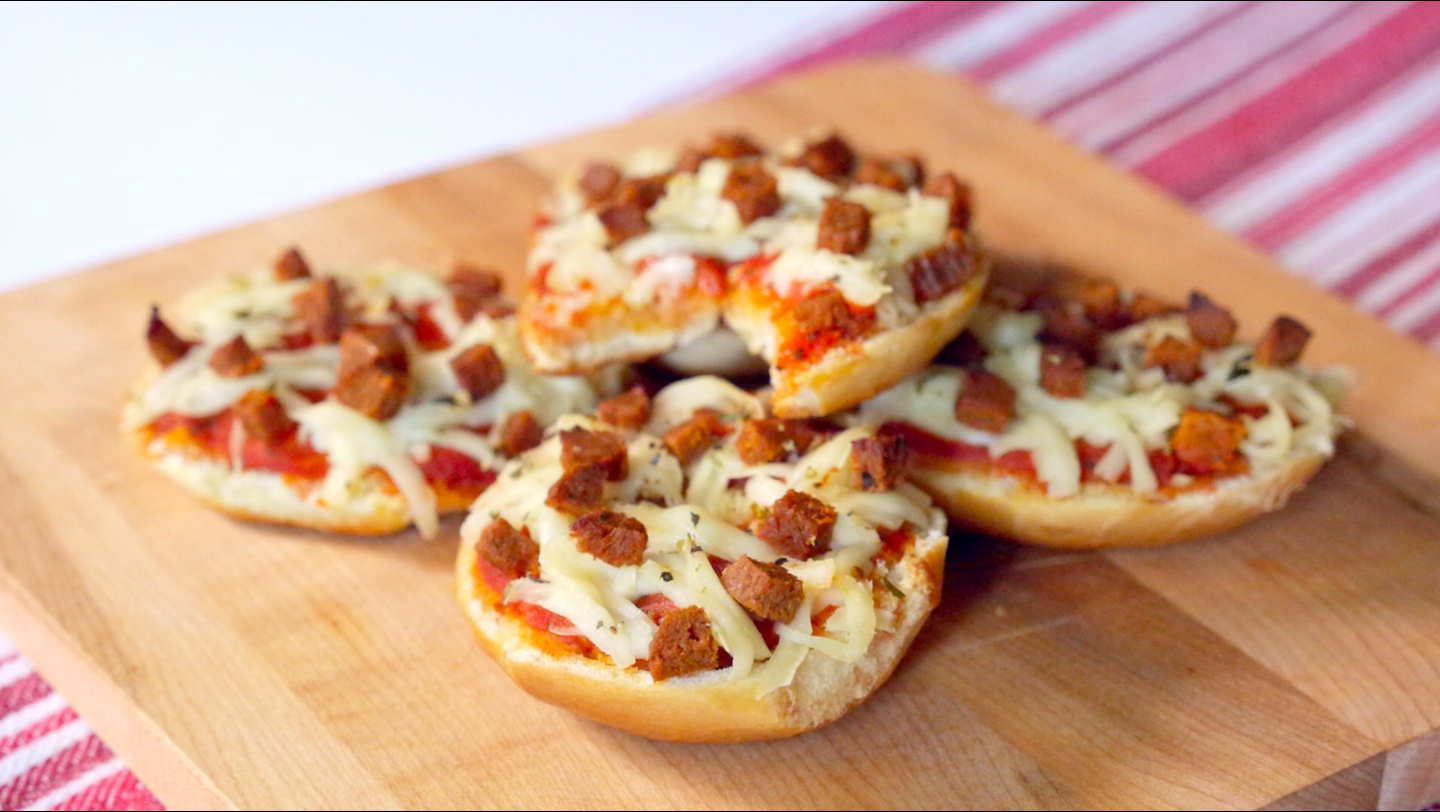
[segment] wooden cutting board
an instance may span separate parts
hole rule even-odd
[[[1382,777],[1425,762],[1440,713],[1440,360],[1205,224],[1160,192],[1071,148],[958,81],[897,64],[862,62],[338,200],[0,296],[0,625],[168,805],[260,807],[1252,807],[1375,804]],[[558,168],[650,143],[698,141],[717,129],[745,128],[769,143],[831,123],[869,150],[918,152],[974,181],[982,233],[1009,261],[1056,262],[1175,297],[1199,286],[1235,309],[1246,335],[1256,336],[1275,312],[1293,313],[1317,331],[1307,360],[1353,366],[1359,380],[1349,410],[1356,423],[1338,459],[1285,511],[1232,534],[1165,549],[1060,555],[958,534],[952,544],[944,601],[893,679],[869,702],[835,725],[788,741],[738,746],[656,745],[542,706],[514,688],[473,642],[451,595],[456,522],[432,543],[412,535],[361,541],[236,523],[202,509],[136,457],[116,431],[123,391],[143,363],[141,334],[147,307],[221,274],[253,267],[296,243],[320,264],[387,257],[438,269],[459,258],[519,272],[534,206]]]

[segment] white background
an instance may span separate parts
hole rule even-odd
[[[875,13],[882,2],[707,3],[243,4],[0,5],[0,290],[165,245],[175,241],[629,116],[689,95],[794,43],[841,28]]]

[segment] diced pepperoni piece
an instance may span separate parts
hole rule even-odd
[[[628,454],[625,441],[621,436],[607,431],[596,431],[580,428],[561,431],[561,466],[566,470],[597,464],[605,473],[606,478],[612,481],[622,481],[628,474]]]
[[[374,367],[386,373],[409,373],[409,357],[398,328],[393,325],[359,324],[345,330],[340,339],[340,357],[338,377],[343,378],[363,368]]]
[[[872,184],[899,192],[903,192],[914,186],[923,183],[924,172],[922,163],[915,157],[907,156],[898,158],[886,159],[867,157],[862,160],[856,171],[855,182],[863,184]]]
[[[1060,298],[1049,293],[1036,296],[1031,306],[1044,317],[1044,323],[1041,333],[1042,338],[1049,342],[1070,346],[1087,359],[1094,359],[1103,332],[1086,316],[1083,303],[1075,299]]]
[[[274,265],[274,271],[277,279],[281,281],[291,281],[297,279],[308,278],[312,275],[309,266],[297,248],[292,247],[277,259]]]
[[[1239,446],[1247,434],[1242,419],[1186,407],[1170,440],[1176,457],[1187,473],[1206,475],[1224,471],[1238,453]]]
[[[293,303],[298,316],[314,343],[333,343],[339,340],[345,328],[347,322],[341,291],[334,277],[314,280],[306,289],[293,296]]]
[[[715,411],[710,409],[699,409],[692,418],[669,429],[662,437],[662,441],[666,447],[680,462],[682,466],[688,466],[696,460],[716,442],[730,433],[732,428],[724,423]]]
[[[967,370],[963,387],[955,403],[955,418],[962,424],[993,434],[1001,433],[1015,413],[1016,392],[1005,380],[983,369]]]
[[[1276,367],[1289,365],[1298,361],[1311,335],[1310,330],[1297,320],[1283,315],[1275,319],[1257,345],[1255,352],[1255,362],[1260,366]]]
[[[832,197],[825,200],[818,227],[817,248],[840,254],[857,255],[865,249],[871,237],[871,214],[863,205],[836,197]]]
[[[747,157],[759,156],[763,154],[763,149],[746,134],[737,132],[735,133],[721,133],[715,135],[708,149],[708,156],[729,160]]]
[[[790,453],[804,453],[819,435],[803,421],[770,418],[747,420],[742,426],[736,440],[736,447],[742,462],[748,465],[756,465],[787,460]]]
[[[1042,349],[1040,360],[1041,387],[1051,396],[1059,398],[1081,398],[1086,394],[1086,380],[1085,376],[1086,364],[1084,357],[1075,349],[1066,345],[1056,344],[1047,344]]]
[[[741,161],[733,165],[721,191],[721,197],[734,204],[742,222],[748,224],[757,219],[773,215],[779,210],[781,202],[776,178],[756,161]]]
[[[794,618],[803,599],[803,582],[779,564],[755,561],[743,554],[740,559],[726,566],[721,575],[721,583],[732,598],[755,617],[785,624]]]
[[[717,669],[720,665],[719,646],[711,630],[710,622],[701,608],[693,606],[673,610],[663,615],[651,644],[648,661],[649,672],[656,681]]]
[[[790,317],[795,323],[797,332],[814,339],[826,333],[836,333],[843,337],[848,338],[860,335],[869,324],[870,319],[852,312],[843,294],[833,287],[828,287],[812,293],[795,304],[791,310]]]
[[[592,162],[584,170],[579,180],[579,189],[591,205],[596,204],[606,200],[614,193],[621,181],[621,173],[611,164],[603,162]]]
[[[237,400],[233,407],[234,413],[244,428],[246,436],[256,438],[268,443],[278,441],[296,430],[298,424],[289,417],[283,406],[272,393],[262,390],[251,390]]]
[[[1143,367],[1159,367],[1164,369],[1167,378],[1172,381],[1182,383],[1190,383],[1201,376],[1200,362],[1203,349],[1198,343],[1184,341],[1172,336],[1167,336],[1158,343],[1147,348],[1142,360]]]
[[[1215,304],[1200,292],[1191,292],[1189,299],[1189,306],[1186,312],[1186,319],[1194,340],[1206,347],[1217,349],[1229,346],[1233,341],[1238,325],[1236,321],[1229,311]]]
[[[976,366],[983,362],[989,353],[971,332],[967,331],[962,333],[942,348],[935,360],[936,363],[965,367]]]
[[[971,193],[969,185],[961,181],[952,173],[947,172],[933,178],[924,184],[923,193],[927,196],[940,198],[948,201],[950,217],[949,224],[951,228],[963,230],[968,229],[971,218]]]
[[[907,445],[903,437],[893,435],[860,439],[853,442],[850,455],[853,487],[868,492],[885,492],[891,490],[902,478],[909,456]]]
[[[496,445],[497,450],[509,457],[514,457],[538,445],[543,440],[543,428],[530,410],[522,410],[510,414],[502,423]]]
[[[152,306],[150,318],[146,332],[146,338],[151,354],[162,367],[167,367],[184,357],[194,344],[183,339],[170,328],[160,316],[158,306]]]
[[[452,270],[447,286],[453,297],[457,314],[464,321],[469,321],[482,312],[492,317],[498,318],[513,313],[514,307],[502,296],[502,281],[500,275],[494,271],[465,263],[457,263]]]
[[[1124,326],[1128,315],[1121,306],[1119,288],[1114,283],[1104,280],[1076,279],[1068,279],[1057,286],[1056,291],[1061,298],[1078,302],[1085,315],[1093,324],[1112,329]]]
[[[597,415],[600,420],[623,429],[636,430],[642,427],[649,419],[651,407],[650,398],[643,387],[636,385],[623,394],[601,402],[597,408]]]
[[[651,227],[644,210],[633,204],[612,204],[599,211],[598,216],[607,233],[610,246],[618,245],[630,239],[647,233]]]
[[[673,170],[682,173],[693,173],[697,172],[701,164],[710,156],[704,151],[694,147],[687,147],[680,153]]]
[[[665,194],[667,175],[655,175],[642,178],[634,178],[623,180],[615,194],[615,201],[622,205],[633,205],[646,212]]]
[[[952,230],[946,242],[913,257],[906,263],[905,270],[911,281],[917,305],[944,297],[960,287],[976,273],[976,268],[972,254],[967,248],[962,233]]]
[[[239,378],[259,372],[264,366],[264,361],[249,345],[242,336],[238,336],[216,349],[209,360],[209,366],[219,375],[229,378]]]
[[[539,545],[528,535],[528,530],[518,530],[503,518],[497,518],[484,528],[477,544],[477,552],[481,558],[501,572],[514,579],[538,572]]]
[[[798,491],[790,490],[773,505],[755,529],[755,535],[788,557],[805,560],[828,551],[837,513],[835,509],[812,496]]]
[[[451,368],[460,384],[470,395],[473,400],[478,400],[488,396],[501,386],[505,378],[505,367],[491,346],[484,344],[476,344],[451,360]]]
[[[410,379],[408,374],[386,371],[376,366],[369,366],[360,368],[338,379],[334,394],[338,402],[373,419],[383,421],[395,416],[404,404],[410,392]]]
[[[591,464],[565,470],[548,492],[545,504],[560,512],[577,516],[598,508],[603,500],[606,475],[604,468],[597,464]]]
[[[1127,309],[1130,321],[1137,322],[1160,316],[1169,315],[1179,310],[1174,305],[1150,294],[1144,292],[1140,292],[1133,295]]]
[[[648,536],[645,526],[638,520],[620,513],[604,510],[596,510],[584,514],[571,525],[571,532],[576,536],[578,549],[616,567],[637,566],[643,563]]]
[[[801,154],[788,162],[793,165],[802,167],[827,180],[837,182],[847,179],[854,168],[856,156],[852,148],[837,135],[832,135],[825,139],[807,144]]]

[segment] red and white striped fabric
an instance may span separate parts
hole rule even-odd
[[[1440,349],[1440,4],[1419,2],[1189,2],[1014,2],[915,3],[899,6],[744,71],[723,85],[727,90],[839,58],[872,55],[908,56],[936,69],[970,77],[986,86],[995,98],[1045,122],[1071,141],[1169,189],[1214,223],[1270,252],[1290,270],[1334,291],[1422,342]]]
[[[996,98],[1046,122],[1077,145],[1092,150],[1170,190],[1216,224],[1276,255],[1292,271],[1341,294],[1418,340],[1440,349],[1440,3],[1404,2],[1096,2],[1092,0],[898,4],[856,24],[791,45],[710,90],[731,90],[835,59],[869,55],[903,56],[980,81]],[[0,809],[161,809],[160,805],[6,641],[0,638]]]

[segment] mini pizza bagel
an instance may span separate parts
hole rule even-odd
[[[598,379],[534,375],[519,346],[514,319],[493,274],[462,267],[448,280],[392,264],[346,267],[316,273],[292,250],[272,267],[206,284],[183,299],[172,311],[173,327],[154,309],[146,336],[155,362],[130,390],[121,424],[130,441],[163,472],[211,506],[239,518],[345,533],[386,534],[416,524],[424,536],[434,534],[438,514],[464,510],[493,479],[504,459],[538,443],[543,426],[564,412],[594,407]]]
[[[458,597],[483,647],[527,693],[589,718],[648,738],[677,741],[736,742],[790,736],[833,721],[866,698],[888,677],[938,600],[947,541],[944,517],[903,475],[904,451],[864,429],[841,430],[770,418],[759,399],[715,377],[697,377],[670,385],[649,401],[639,389],[601,405],[597,416],[562,417],[539,446],[508,463],[465,520],[457,563]]]
[[[989,263],[971,231],[970,189],[948,172],[928,179],[918,158],[861,156],[838,136],[820,137],[770,154],[743,135],[718,135],[705,150],[645,150],[618,164],[595,162],[562,178],[536,233],[521,310],[521,340],[538,370],[559,373],[584,371],[610,362],[674,358],[685,373],[730,373],[738,362],[717,349],[714,366],[706,368],[705,353],[683,351],[707,341],[718,349],[728,345],[713,336],[731,330],[769,366],[775,415],[787,418],[816,417],[852,406],[919,369],[962,328],[985,283]]]
[[[1349,423],[1336,409],[1349,379],[1343,370],[1311,371],[1297,364],[1310,332],[1296,320],[1281,315],[1255,344],[1237,339],[1238,324],[1228,311],[1196,292],[1186,307],[1172,306],[1143,294],[1131,295],[1106,282],[1065,278],[1023,292],[1001,285],[990,291],[960,340],[946,349],[939,363],[864,403],[843,422],[876,427],[884,435],[904,438],[912,455],[911,476],[960,524],[1024,543],[1079,548],[1158,545],[1223,532],[1283,506],[1335,452],[1335,439]]]

